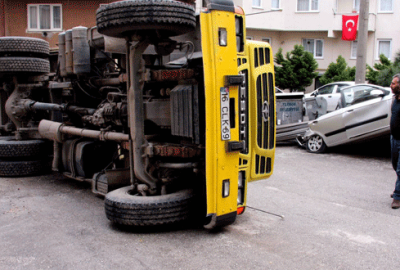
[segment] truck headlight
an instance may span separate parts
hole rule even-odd
[[[239,172],[238,182],[238,186],[239,188],[243,188],[244,186],[244,172],[240,171],[242,172]]]
[[[222,46],[227,46],[227,30],[224,28],[219,28],[219,45]]]
[[[222,191],[222,197],[225,198],[229,196],[230,192],[230,183],[229,179],[225,179],[227,180],[223,180]]]

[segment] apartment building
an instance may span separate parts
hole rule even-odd
[[[242,7],[247,15],[246,21],[247,29],[247,37],[251,39],[269,41],[275,53],[281,47],[284,53],[293,50],[295,44],[302,44],[306,50],[313,54],[319,65],[318,70],[321,76],[331,62],[335,62],[338,56],[342,55],[350,66],[356,66],[357,41],[342,41],[342,15],[350,15],[359,13],[360,0],[234,0],[235,4]],[[369,0],[368,41],[367,64],[372,66],[379,61],[379,55],[384,54],[392,61],[400,50],[400,37],[399,33],[400,17],[400,0]],[[307,88],[307,92],[312,90],[319,86],[318,82]]]

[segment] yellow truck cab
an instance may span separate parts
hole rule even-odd
[[[200,22],[204,70],[206,111],[206,179],[207,215],[210,219],[209,227],[231,224],[235,219],[237,214],[243,214],[246,204],[248,182],[267,178],[272,175],[275,149],[275,96],[273,54],[269,43],[246,40],[245,15],[242,9],[234,6],[232,1],[210,1],[206,9],[200,14]]]
[[[75,27],[59,34],[59,46],[57,63],[49,63],[49,45],[45,40],[21,37],[0,37],[0,141],[0,177],[23,176],[44,173],[47,166],[69,178],[90,182],[94,193],[105,197],[105,213],[110,222],[132,226],[157,226],[174,224],[193,219],[210,229],[231,224],[246,208],[248,182],[269,178],[273,172],[275,147],[275,96],[273,54],[269,43],[246,40],[245,14],[240,7],[235,7],[232,0],[209,0],[200,14],[196,14],[192,1],[158,0],[125,0],[103,5],[97,10],[95,28]],[[48,145],[53,145],[50,163],[43,157]],[[58,68],[50,73],[50,66]]]

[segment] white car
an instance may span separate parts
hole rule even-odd
[[[355,85],[355,82],[349,81],[343,81],[339,82],[335,82],[327,84],[321,87],[310,93],[305,95],[305,99],[315,96],[319,96],[324,98],[327,102],[327,112],[330,112],[336,110],[338,102],[340,98],[340,93],[343,88],[348,86]]]
[[[299,136],[297,139],[300,145],[305,146],[308,151],[314,153],[321,153],[326,151],[327,147],[330,147],[357,141],[368,139],[390,134],[390,128],[391,106],[393,95],[389,89],[378,86],[369,84],[359,84],[341,89],[340,108],[338,110],[328,113],[309,123],[309,127],[304,136]]]

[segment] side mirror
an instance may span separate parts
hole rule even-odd
[[[372,95],[370,96],[374,96],[383,98],[386,94],[381,90],[372,90],[370,94]]]

